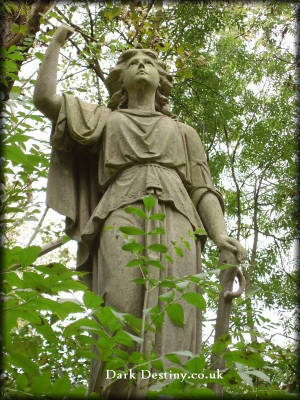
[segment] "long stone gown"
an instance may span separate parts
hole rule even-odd
[[[166,234],[149,239],[166,245],[173,259],[173,263],[162,262],[166,269],[151,268],[151,278],[162,279],[168,276],[179,278],[187,275],[199,273],[201,269],[201,253],[206,237],[203,233],[196,242],[187,236],[187,232],[205,228],[196,210],[197,204],[207,191],[213,192],[218,198],[223,209],[223,199],[213,185],[201,140],[194,129],[159,112],[152,112],[130,109],[121,109],[114,111],[99,105],[87,103],[65,93],[62,107],[50,141],[53,149],[48,182],[47,205],[66,216],[66,233],[78,242],[77,269],[90,271],[88,282],[91,289],[103,297],[106,305],[116,307],[119,311],[141,317],[144,303],[144,288],[131,281],[141,276],[138,268],[124,268],[133,255],[122,250],[122,239],[117,237],[114,231],[104,229],[105,226],[139,226],[143,229],[154,230],[158,221],[146,222],[135,215],[126,213],[123,209],[130,204],[143,209],[142,198],[151,193],[158,199],[153,212],[165,214],[164,227]],[[188,350],[195,353],[199,352],[201,343],[201,314],[194,306],[182,301],[184,312],[184,328],[174,325],[166,314],[161,329],[155,333],[147,332],[144,338],[143,350],[148,355],[153,349],[158,356],[178,350]],[[91,368],[90,391],[98,391],[109,382],[105,378],[105,363],[94,361]],[[176,256],[172,243],[183,236],[189,241],[191,249],[181,258]],[[131,382],[120,381],[110,387],[111,393],[135,393]],[[146,304],[147,309],[160,303],[159,296],[169,288],[160,288],[151,291]],[[154,254],[148,253],[147,257],[159,257],[158,253]]]

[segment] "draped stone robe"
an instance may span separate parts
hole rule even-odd
[[[213,185],[201,140],[194,129],[161,113],[129,109],[111,110],[101,106],[87,103],[69,95],[64,95],[63,102],[51,139],[53,149],[48,182],[47,205],[66,216],[66,233],[78,242],[77,269],[89,271],[89,287],[104,298],[106,304],[140,317],[144,303],[144,291],[131,281],[138,276],[138,270],[124,267],[130,259],[112,233],[104,229],[104,225],[139,225],[145,230],[144,221],[124,213],[124,207],[130,204],[143,208],[141,198],[151,193],[158,199],[155,212],[163,212],[166,216],[164,223],[166,234],[160,236],[160,241],[170,248],[174,242],[189,231],[204,229],[196,243],[191,243],[191,249],[182,260],[174,254],[174,262],[161,271],[154,268],[153,277],[160,279],[167,276],[181,277],[200,272],[200,256],[206,237],[204,227],[196,208],[203,195],[209,191],[215,194],[223,207],[222,197]],[[185,316],[184,328],[177,327],[166,317],[161,331],[144,337],[144,351],[148,353],[154,349],[158,355],[177,350],[199,351],[201,329],[199,325],[200,316],[192,305],[182,303]],[[91,389],[98,391],[105,385],[104,366],[97,362],[92,364]],[[157,305],[163,289],[152,292],[146,304],[147,308]],[[155,229],[154,223],[146,229]]]

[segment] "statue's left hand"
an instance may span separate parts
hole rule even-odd
[[[221,251],[226,250],[230,251],[235,254],[236,257],[239,262],[239,263],[243,263],[246,261],[247,257],[247,253],[246,249],[242,246],[238,240],[229,236],[224,234],[225,235],[220,235],[216,241],[215,240],[216,244]]]

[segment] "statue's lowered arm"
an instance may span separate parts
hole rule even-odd
[[[221,252],[225,250],[235,254],[238,262],[243,263],[247,257],[247,253],[243,246],[241,245],[239,241],[232,237],[228,236],[227,230],[224,219],[223,213],[219,202],[216,196],[212,192],[207,192],[200,201],[198,205],[198,211],[200,215],[209,236],[217,246]]]

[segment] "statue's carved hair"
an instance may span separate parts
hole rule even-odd
[[[159,85],[155,97],[155,110],[175,118],[169,111],[169,97],[172,87],[172,77],[167,71],[164,63],[158,60],[158,56],[157,53],[150,49],[145,49],[138,48],[125,51],[119,58],[115,67],[110,71],[106,81],[106,86],[108,89],[110,96],[108,107],[113,110],[120,108],[128,108],[128,96],[126,91],[122,84],[122,72],[127,68],[128,60],[135,56],[138,52],[142,52],[154,60],[158,72],[160,77]]]

